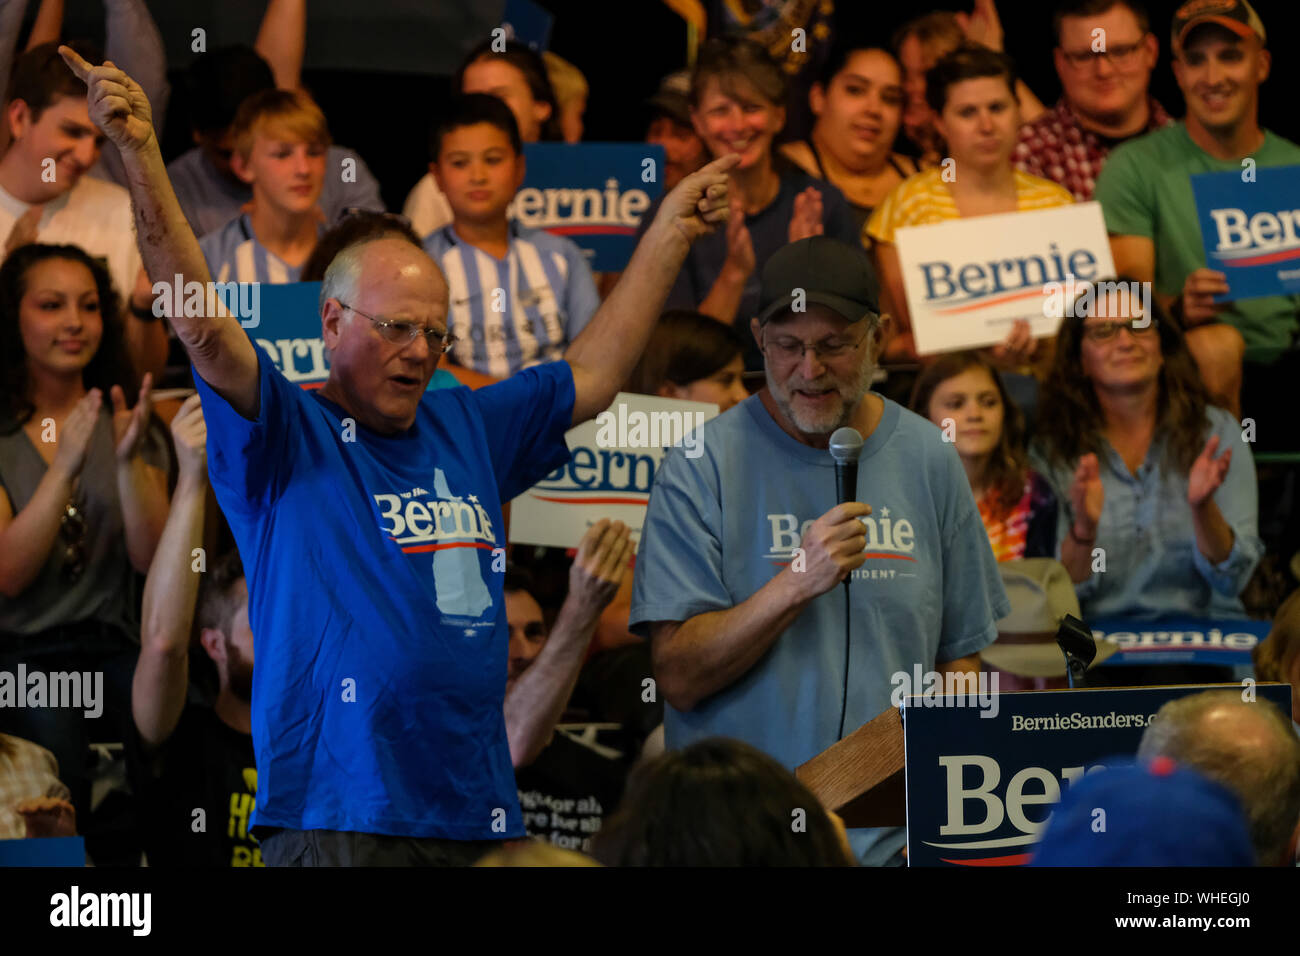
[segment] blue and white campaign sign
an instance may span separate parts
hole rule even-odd
[[[1106,665],[1200,664],[1250,668],[1252,664],[1252,651],[1271,631],[1271,623],[1267,620],[1170,618],[1153,621],[1137,621],[1122,619],[1099,619],[1089,622],[1094,636],[1098,640],[1105,638],[1118,645],[1121,649],[1105,661]]]
[[[1300,166],[1256,168],[1253,181],[1245,182],[1241,171],[1196,174],[1191,177],[1207,266],[1226,274],[1230,292],[1215,299],[1221,301],[1300,293]]]
[[[1063,293],[1077,283],[1113,277],[1115,269],[1100,206],[1096,201],[1048,209],[976,217],[898,229],[896,243],[916,347],[919,355],[992,345],[1001,342],[1017,319],[1028,319],[1034,337],[1055,335],[1062,315]]]
[[[1223,684],[1006,693],[997,695],[997,710],[990,720],[987,712],[937,704],[946,698],[904,697],[902,709],[906,763],[908,865],[916,866],[1016,866],[1026,864],[1062,791],[1087,773],[1104,772],[1106,758],[1134,756],[1144,731],[1164,702],[1204,690],[1227,689],[1242,692],[1241,684]],[[1256,700],[1270,700],[1289,715],[1291,701],[1289,684],[1258,684],[1253,687]]]
[[[553,15],[531,0],[506,0],[502,16],[501,26],[506,32],[506,37],[517,40],[538,52],[545,51],[548,47],[554,21]]]
[[[626,523],[638,543],[655,474],[667,449],[681,443],[683,453],[694,458],[703,453],[696,429],[720,412],[717,405],[620,392],[609,409],[565,434],[572,458],[511,503],[509,537],[510,542],[569,548],[576,547],[588,528],[604,517]]]
[[[318,302],[321,282],[280,284],[261,284],[259,310],[256,322],[244,322],[245,329],[250,338],[269,355],[275,365],[288,380],[305,388],[318,388],[328,379],[329,368],[322,336]]]
[[[570,238],[583,250],[593,271],[619,271],[625,268],[635,246],[635,235],[643,214],[661,193],[665,151],[661,145],[632,143],[569,144],[559,143],[525,144],[526,172],[524,183],[510,204],[508,214],[524,225]]]

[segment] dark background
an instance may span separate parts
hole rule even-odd
[[[380,180],[388,207],[398,210],[409,189],[427,168],[427,128],[459,59],[499,22],[504,0],[310,0],[304,81],[325,109],[336,142],[357,149]],[[660,76],[686,65],[686,24],[659,0],[537,0],[556,17],[550,48],[585,71],[591,90],[585,121],[587,140],[634,140],[642,137],[647,116],[641,103],[654,92]],[[182,71],[191,58],[191,30],[204,26],[209,49],[227,42],[253,43],[264,0],[148,0],[166,42],[173,85],[164,134],[163,149],[169,159],[189,146],[186,99]],[[1265,126],[1293,140],[1300,140],[1295,91],[1300,88],[1300,58],[1293,54],[1298,4],[1293,0],[1256,0],[1254,5],[1266,27],[1274,57],[1272,76],[1262,89],[1261,117]],[[1007,51],[1015,57],[1025,81],[1046,104],[1054,103],[1061,90],[1052,64],[1051,1],[1001,0],[998,4]],[[836,33],[885,46],[897,25],[929,9],[970,9],[970,3],[883,3],[876,0],[836,0]],[[1152,93],[1177,117],[1184,109],[1168,63],[1169,28],[1177,1],[1157,0],[1147,5],[1162,54],[1152,80]],[[102,37],[102,7],[98,0],[68,0],[64,35]]]

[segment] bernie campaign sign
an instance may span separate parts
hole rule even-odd
[[[587,529],[602,518],[624,521],[639,542],[655,473],[669,447],[680,445],[682,453],[692,458],[702,455],[702,443],[694,431],[719,413],[718,405],[619,392],[609,409],[566,433],[566,441],[572,453],[570,460],[511,503],[509,537],[510,542],[569,548],[576,547]]]
[[[1252,651],[1271,631],[1271,623],[1267,620],[1171,618],[1151,621],[1137,621],[1122,619],[1099,619],[1089,622],[1096,640],[1108,639],[1121,649],[1105,661],[1106,666],[1125,665],[1173,665],[1200,664],[1250,668],[1252,664]]]
[[[1006,693],[996,695],[997,709],[992,715],[966,707],[945,705],[967,697],[911,696],[902,699],[906,769],[908,863],[912,866],[1018,866],[1027,863],[1055,804],[1065,788],[1087,773],[1104,772],[1106,758],[1135,755],[1144,731],[1164,702],[1204,690],[1227,689],[1242,693],[1242,684],[1225,684]],[[1252,687],[1257,699],[1269,700],[1290,714],[1290,685],[1258,684]]]
[[[1114,277],[1110,247],[1099,203],[1089,202],[1049,209],[983,216],[898,229],[896,241],[917,353],[926,354],[992,345],[1001,342],[1017,319],[1028,319],[1034,337],[1053,336],[1076,288],[1086,282]]]
[[[524,225],[569,238],[583,250],[593,271],[619,271],[626,267],[635,246],[635,235],[643,214],[662,192],[663,146],[648,144],[589,144],[537,143],[525,145],[526,179],[509,206],[508,214]]]
[[[1198,174],[1191,177],[1207,267],[1225,273],[1230,292],[1216,297],[1220,301],[1300,293],[1300,166],[1256,168],[1253,181],[1243,181],[1243,171]]]
[[[322,334],[318,303],[321,282],[279,284],[263,283],[229,283],[223,297],[228,308],[241,317],[241,325],[255,344],[266,352],[278,370],[291,382],[305,388],[319,388],[328,379],[329,369]],[[256,295],[248,295],[250,288]]]

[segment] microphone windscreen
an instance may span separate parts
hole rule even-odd
[[[848,426],[837,429],[831,436],[829,446],[830,453],[835,460],[841,462],[856,461],[859,456],[863,441],[862,436],[854,429]]]

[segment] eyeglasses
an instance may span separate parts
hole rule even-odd
[[[86,527],[84,516],[72,500],[66,502],[64,514],[60,518],[60,535],[64,544],[64,550],[62,570],[64,578],[69,582],[76,581],[85,570],[85,547]]]
[[[1109,341],[1114,338],[1121,329],[1127,329],[1136,337],[1144,337],[1155,331],[1158,321],[1155,317],[1151,315],[1145,325],[1139,326],[1135,324],[1137,320],[1109,321],[1083,325],[1085,337],[1090,341],[1097,342]]]
[[[785,337],[768,342],[764,329],[764,350],[771,347],[773,357],[783,362],[801,361],[806,351],[812,351],[816,359],[820,361],[834,360],[857,350],[870,334],[874,326],[870,326],[865,334],[855,342],[833,339],[826,339],[819,343],[809,344],[792,337]]]
[[[446,351],[457,339],[448,330],[435,327],[425,327],[408,322],[383,320],[339,301],[341,306],[370,320],[378,330],[382,338],[391,344],[409,344],[422,334],[428,342],[430,349],[440,354]]]
[[[1130,44],[1110,45],[1105,50],[1095,51],[1090,49],[1082,51],[1061,51],[1071,66],[1077,69],[1100,61],[1104,59],[1112,65],[1117,66],[1128,65],[1143,44],[1139,42]]]

